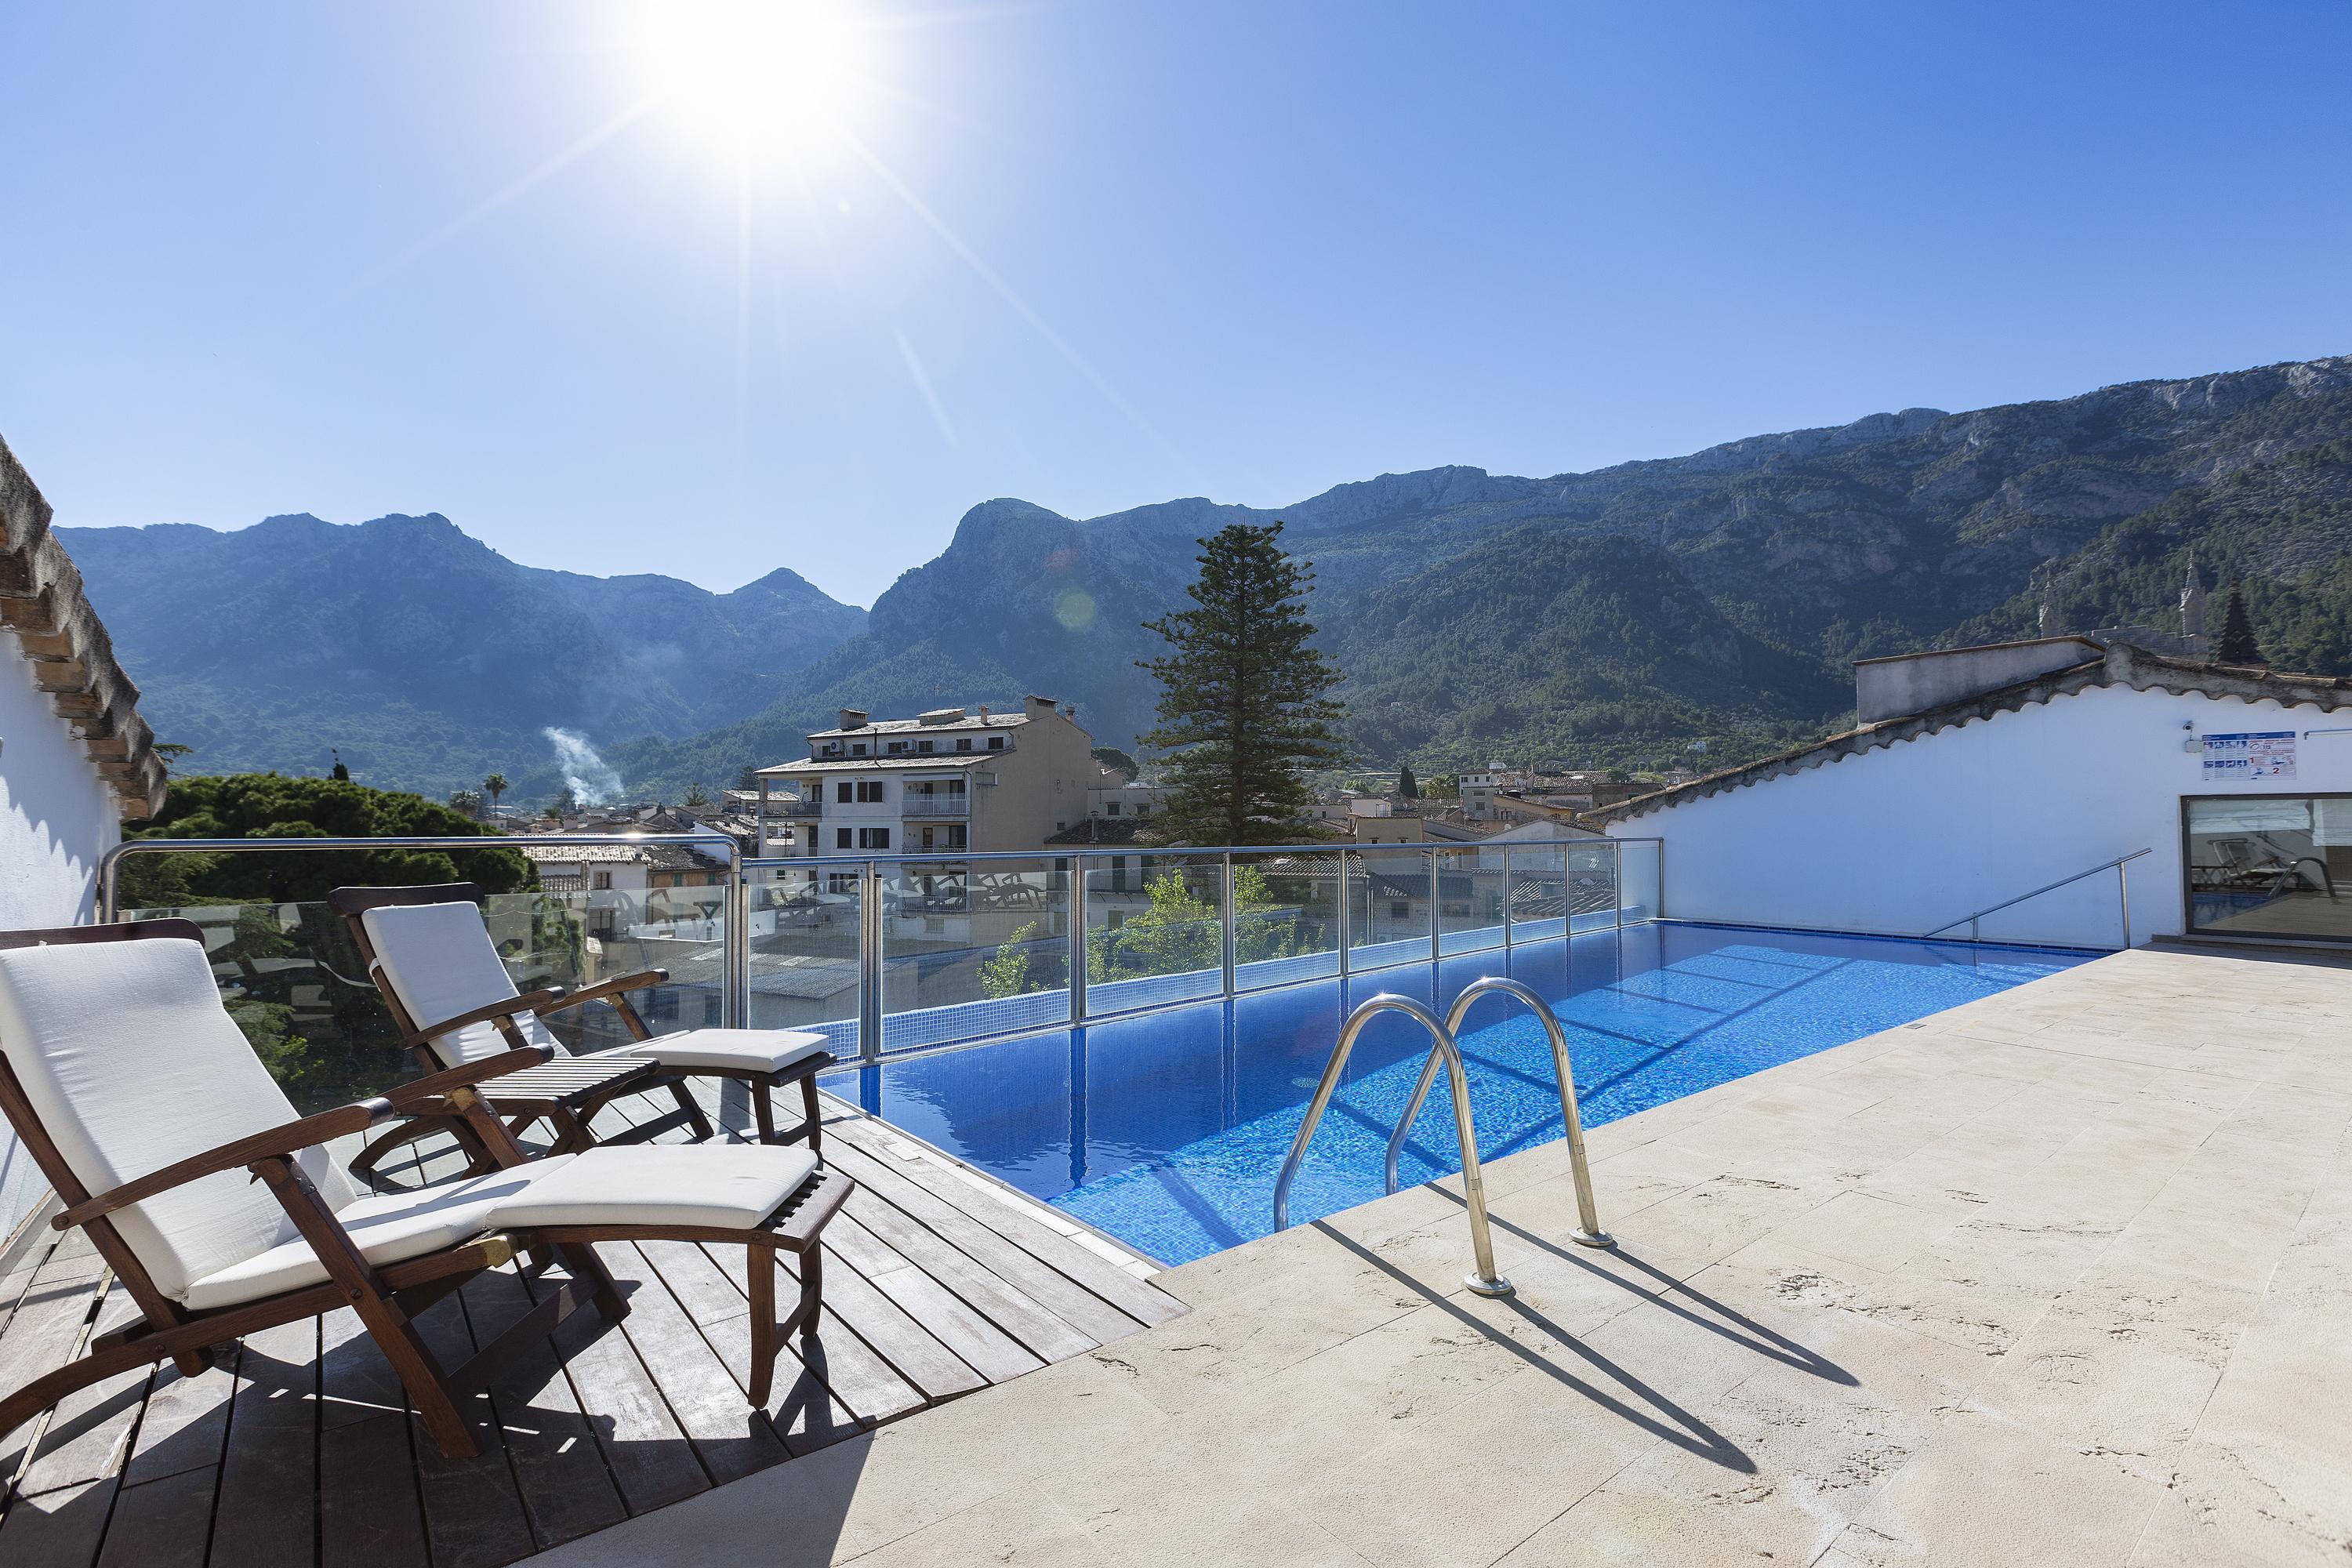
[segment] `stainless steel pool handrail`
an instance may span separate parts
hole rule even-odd
[[[1549,1039],[1581,1226],[1570,1238],[1580,1245],[1598,1248],[1613,1247],[1615,1239],[1600,1227],[1565,1036],[1556,1015],[1538,994],[1524,984],[1500,976],[1485,976],[1472,983],[1457,994],[1444,1021],[1447,1038],[1454,1042],[1458,1058],[1458,1033],[1469,1009],[1486,995],[1506,995],[1519,1000],[1537,1015]],[[1436,1076],[1439,1051],[1433,1048],[1387,1146],[1384,1169],[1386,1192],[1392,1194],[1398,1191],[1401,1152]],[[1460,1119],[1461,1090],[1457,1086],[1457,1122]]]
[[[2123,868],[2131,861],[2152,853],[2152,846],[2126,854],[1967,915],[1921,934],[1919,940],[1933,939],[1963,924],[1969,926],[1969,942],[1979,942],[1979,923],[1983,918],[2111,869],[2117,872],[2122,948],[2127,950],[2131,947],[2128,905],[2127,872]]]
[[[1308,1108],[1276,1180],[1274,1195],[1274,1230],[1286,1229],[1288,1194],[1308,1144],[1339,1085],[1340,1076],[1359,1035],[1373,1017],[1383,1012],[1402,1012],[1422,1025],[1433,1037],[1433,1061],[1442,1054],[1449,1073],[1463,1171],[1465,1203],[1472,1233],[1475,1269],[1464,1281],[1474,1293],[1489,1297],[1510,1296],[1515,1287],[1495,1268],[1488,1218],[1474,1131],[1467,1111],[1468,1089],[1461,1055],[1450,1031],[1424,1005],[1407,997],[1385,993],[1371,997],[1349,1013]]]

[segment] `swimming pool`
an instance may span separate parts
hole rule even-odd
[[[1189,1261],[1269,1232],[1273,1184],[1349,1007],[1385,990],[1442,1007],[1479,975],[1505,973],[1544,995],[1566,1028],[1582,1120],[1590,1127],[2057,972],[2096,955],[2062,950],[1983,947],[1664,921],[1350,976],[1289,987],[845,1070],[827,1077],[827,1089],[1167,1264]],[[1385,1144],[1430,1045],[1425,1032],[1393,1014],[1368,1026],[1294,1185],[1289,1209],[1294,1225],[1381,1195]],[[1461,1034],[1482,1160],[1559,1138],[1562,1123],[1543,1028],[1524,1008],[1499,999],[1479,1003]],[[1459,1170],[1448,1093],[1441,1074],[1405,1148],[1399,1175],[1405,1185]]]

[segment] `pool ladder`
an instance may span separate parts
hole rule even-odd
[[[1392,1195],[1398,1190],[1400,1153],[1442,1063],[1447,1071],[1463,1171],[1465,1205],[1471,1229],[1475,1270],[1464,1280],[1470,1291],[1496,1298],[1513,1293],[1512,1282],[1496,1272],[1464,1062],[1455,1035],[1470,1008],[1486,994],[1509,995],[1526,1004],[1542,1023],[1549,1040],[1581,1226],[1570,1238],[1586,1247],[1609,1247],[1615,1244],[1598,1221],[1564,1031],[1549,1005],[1528,986],[1502,977],[1487,976],[1473,982],[1456,996],[1443,1023],[1422,1003],[1391,993],[1370,998],[1349,1014],[1275,1185],[1274,1229],[1286,1229],[1288,1194],[1307,1149],[1337,1089],[1347,1061],[1362,1029],[1381,1012],[1400,1012],[1416,1020],[1432,1036],[1433,1045],[1404,1111],[1389,1139],[1384,1162],[1385,1191]]]

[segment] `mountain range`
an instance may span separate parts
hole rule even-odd
[[[317,771],[331,743],[371,782],[440,791],[500,766],[526,791],[555,781],[547,726],[591,735],[635,795],[732,783],[742,767],[803,754],[802,735],[848,705],[887,715],[1042,693],[1072,702],[1100,741],[1125,746],[1151,721],[1152,686],[1135,662],[1158,647],[1140,625],[1181,602],[1201,537],[1233,521],[1284,521],[1286,542],[1316,566],[1314,616],[1342,669],[1349,740],[1363,760],[1430,771],[1496,758],[1601,765],[1743,761],[1850,721],[1853,658],[2032,634],[2045,597],[2068,626],[2178,625],[2176,597],[2193,561],[2209,586],[2242,579],[2264,648],[2282,666],[2352,675],[2352,357],[2102,388],[2075,397],[1954,414],[1918,408],[1580,474],[1526,479],[1458,467],[1379,477],[1272,510],[1183,499],[1081,521],[1012,499],[972,507],[940,556],[905,574],[865,615],[781,571],[726,595],[657,576],[594,578],[517,566],[436,515],[341,527],[298,516],[226,534],[185,527],[61,531],[163,737],[196,744],[190,766]]]

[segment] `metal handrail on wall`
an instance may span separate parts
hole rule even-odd
[[[1512,1295],[1514,1285],[1496,1270],[1481,1171],[1470,1114],[1466,1078],[1459,1048],[1450,1030],[1420,1003],[1394,994],[1381,994],[1367,1000],[1349,1015],[1277,1177],[1273,1198],[1273,1225],[1276,1232],[1287,1228],[1287,1197],[1307,1148],[1337,1089],[1346,1063],[1359,1036],[1372,1018],[1384,1012],[1400,1012],[1420,1023],[1433,1037],[1432,1064],[1442,1058],[1448,1073],[1463,1173],[1465,1204],[1472,1235],[1475,1271],[1464,1279],[1467,1289],[1481,1296],[1498,1297]]]
[[[1534,1013],[1546,1031],[1553,1061],[1580,1217],[1580,1227],[1570,1239],[1591,1248],[1613,1247],[1615,1240],[1601,1227],[1592,1190],[1580,1113],[1565,1034],[1556,1015],[1540,995],[1524,984],[1501,976],[1485,976],[1472,983],[1456,995],[1444,1021],[1446,1038],[1455,1042],[1457,1054],[1459,1031],[1469,1010],[1485,995],[1508,996],[1523,1003]],[[1439,1066],[1441,1047],[1433,1046],[1388,1143],[1384,1162],[1385,1191],[1392,1195],[1399,1189],[1401,1152],[1433,1082]]]
[[[1964,924],[1969,927],[1969,942],[1979,942],[1980,923],[1984,918],[2111,869],[2116,872],[2123,950],[2131,948],[2126,865],[2131,861],[2152,853],[2151,847],[2144,847],[2018,895],[1922,933],[1921,940],[1934,939]]]

